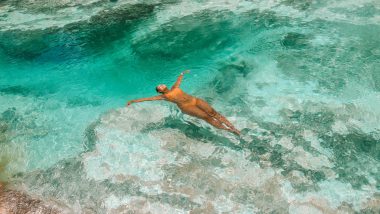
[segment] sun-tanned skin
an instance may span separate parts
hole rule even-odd
[[[187,94],[180,89],[180,85],[184,74],[189,72],[188,70],[181,73],[174,85],[169,90],[166,85],[160,85],[156,87],[156,91],[162,94],[157,96],[152,97],[133,100],[128,102],[127,105],[128,106],[133,103],[141,102],[145,101],[164,100],[175,103],[180,108],[183,113],[202,119],[217,128],[226,130],[236,134],[240,136],[240,132],[223,116],[214,110],[207,102],[203,100]]]

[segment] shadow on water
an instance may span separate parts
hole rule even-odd
[[[218,146],[225,146],[232,149],[237,150],[243,149],[238,145],[234,144],[231,140],[225,137],[211,131],[211,130],[187,121],[182,120],[176,117],[165,117],[164,122],[156,123],[151,123],[141,131],[144,132],[148,132],[154,130],[159,130],[165,128],[170,128],[178,130],[190,139],[202,142],[211,142]],[[245,141],[242,138],[241,141]]]

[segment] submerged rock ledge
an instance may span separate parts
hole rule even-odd
[[[0,183],[0,213],[4,214],[9,213],[25,213],[23,214],[29,213],[48,214],[69,213],[56,205],[51,205],[39,199],[34,198],[20,191],[13,190],[8,188],[3,185],[5,184]]]

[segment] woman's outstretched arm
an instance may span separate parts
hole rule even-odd
[[[182,72],[177,79],[177,80],[174,85],[173,85],[171,89],[178,88],[180,85],[183,78],[183,75],[190,72],[190,70],[185,70],[187,71]]]
[[[156,96],[147,98],[143,98],[129,101],[127,104],[127,106],[131,105],[133,103],[148,101],[161,100],[165,99],[163,95],[160,95]]]

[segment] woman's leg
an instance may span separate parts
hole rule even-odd
[[[226,130],[234,133],[239,135],[240,133],[238,130],[230,128],[225,124],[213,117],[209,115],[202,109],[195,105],[190,105],[188,106],[181,106],[180,109],[181,109],[183,113],[193,116],[197,117],[204,120],[210,124],[217,128]]]
[[[224,124],[212,117],[207,117],[209,118],[205,118],[204,120],[213,126],[217,128],[226,130],[232,132],[233,132],[235,131],[224,125]]]
[[[198,108],[202,109],[204,111],[210,116],[214,118],[222,123],[223,123],[231,129],[237,132],[239,132],[232,124],[232,123],[227,120],[224,116],[220,114],[216,111],[205,101],[201,99],[197,98],[197,103],[196,103]]]

